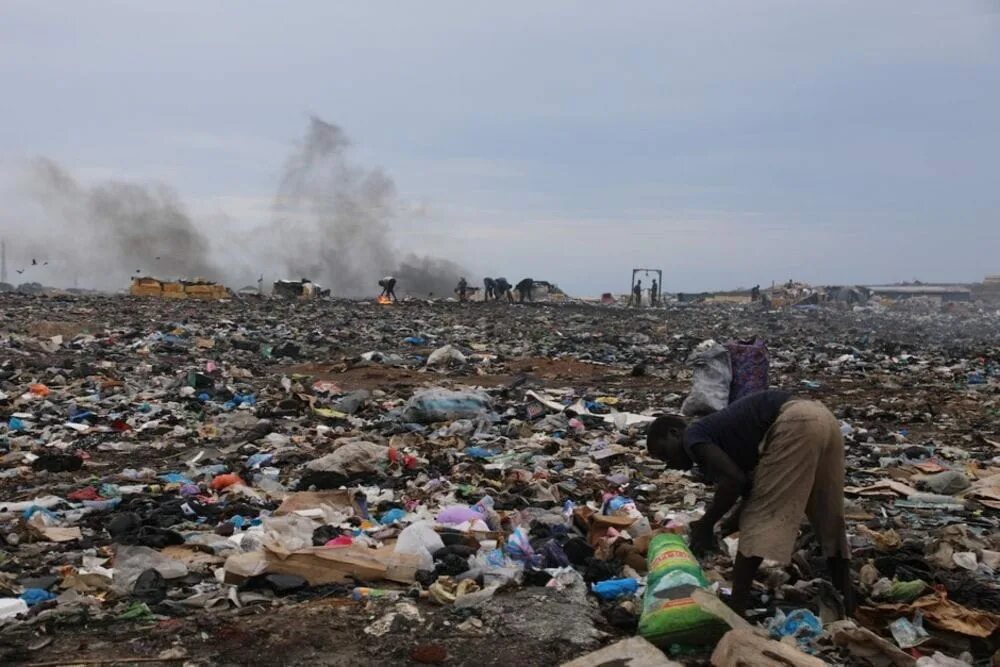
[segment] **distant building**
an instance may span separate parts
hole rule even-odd
[[[994,274],[986,276],[983,282],[972,287],[973,296],[977,300],[995,304],[1000,303],[1000,274]]]
[[[879,285],[867,286],[868,290],[875,296],[893,300],[904,300],[917,297],[927,298],[941,303],[962,302],[972,301],[972,289],[964,285],[907,284],[905,285]]]

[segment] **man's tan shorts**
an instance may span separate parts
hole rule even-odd
[[[786,403],[761,444],[760,457],[754,473],[750,498],[740,518],[739,552],[747,557],[759,557],[785,564],[790,562],[802,516],[808,516],[825,556],[849,557],[844,516],[844,493],[845,460],[843,439],[838,421],[824,405],[816,401],[793,400]]]

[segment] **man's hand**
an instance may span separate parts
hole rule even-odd
[[[730,512],[728,516],[720,525],[720,535],[724,538],[733,534],[739,532],[740,520],[743,511],[747,503],[746,499],[747,495],[744,491],[744,500],[738,505],[736,509]]]
[[[739,515],[732,516],[732,515],[720,524],[720,535],[725,538],[739,531]]]
[[[690,546],[691,552],[699,558],[716,549],[714,534],[714,527],[711,523],[707,523],[703,520],[699,520],[691,523],[689,527]]]

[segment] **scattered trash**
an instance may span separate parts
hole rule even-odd
[[[922,619],[919,615],[915,617],[915,622],[911,622],[906,618],[900,618],[892,622],[889,627],[893,637],[899,646],[904,649],[916,647],[930,639],[930,635],[925,631],[922,625]]]
[[[787,614],[779,610],[774,617],[768,620],[767,628],[771,636],[775,639],[782,639],[789,637],[795,640],[803,651],[813,652],[809,645],[823,633],[822,623],[811,611],[802,609],[796,609]]]
[[[0,619],[5,637],[0,662],[68,660],[62,640],[39,644],[43,627],[77,646],[85,635],[102,647],[142,633],[142,654],[204,662],[200,647],[242,645],[282,624],[314,634],[320,617],[333,638],[352,637],[388,660],[457,665],[476,658],[463,647],[490,644],[529,665],[591,659],[671,664],[661,651],[649,656],[647,638],[680,662],[765,664],[772,654],[791,664],[879,664],[926,665],[989,660],[988,641],[1000,627],[1000,438],[996,425],[1000,313],[972,308],[903,310],[876,302],[854,307],[662,304],[654,311],[574,303],[533,307],[412,300],[388,308],[333,299],[273,300],[262,297],[205,302],[69,295],[52,299],[5,293],[0,372],[0,564]],[[696,561],[677,532],[701,516],[713,491],[701,471],[673,472],[646,454],[646,428],[660,414],[706,413],[762,386],[784,387],[803,397],[820,395],[836,415],[847,451],[846,515],[859,605],[854,623],[837,621],[838,601],[814,570],[822,555],[812,533],[804,532],[789,567],[765,565],[751,595],[750,624],[729,614],[724,603],[738,538],[730,537],[727,551]],[[288,661],[316,660],[291,648]],[[761,636],[763,618],[780,643]]]
[[[641,637],[631,637],[569,662],[563,663],[561,667],[606,667],[612,665],[627,665],[631,667],[679,667],[680,663],[675,662],[667,658],[662,651]]]
[[[822,667],[826,665],[824,661],[800,651],[792,644],[771,640],[757,634],[751,630],[741,629],[733,629],[726,633],[717,644],[711,656],[711,664],[716,667],[769,667],[778,664],[788,667]]]

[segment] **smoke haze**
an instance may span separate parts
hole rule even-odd
[[[29,203],[31,225],[24,225],[7,244],[22,257],[40,257],[51,264],[43,273],[29,266],[22,275],[10,272],[14,283],[35,280],[47,283],[116,290],[125,288],[129,276],[139,274],[170,278],[202,277],[222,281],[234,289],[253,282],[259,274],[292,279],[307,277],[332,289],[334,295],[355,297],[373,294],[382,275],[396,275],[399,293],[449,295],[463,269],[452,261],[404,253],[395,245],[401,225],[395,184],[382,170],[359,167],[349,160],[350,141],[338,126],[313,117],[302,140],[287,161],[273,205],[273,220],[261,228],[212,237],[230,231],[227,225],[198,223],[191,217],[176,192],[161,184],[150,185],[112,180],[86,186],[53,160],[42,157],[29,166],[18,193]]]
[[[395,185],[380,169],[366,169],[350,164],[347,153],[350,143],[340,127],[313,117],[301,144],[288,161],[275,202],[275,219],[269,231],[276,247],[280,246],[285,271],[294,276],[307,276],[333,288],[334,293],[350,296],[369,294],[380,276],[391,274],[398,278],[400,292],[419,295],[450,293],[462,271],[455,263],[445,260],[407,255],[401,260],[393,232],[400,227],[392,224],[398,215]]]

